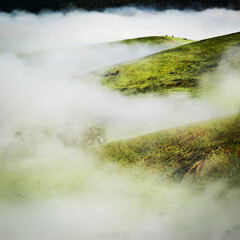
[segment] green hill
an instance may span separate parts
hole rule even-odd
[[[221,119],[199,123],[162,131],[130,139],[117,141],[103,145],[100,155],[102,159],[114,161],[119,163],[124,166],[135,166],[158,171],[164,173],[170,178],[181,179],[187,176],[191,176],[195,178],[201,179],[209,177],[214,178],[219,176],[232,177],[239,174],[240,166],[240,115],[236,115],[229,118]]]
[[[146,57],[133,62],[116,66],[105,72],[102,84],[107,86],[114,90],[120,91],[125,95],[147,93],[163,93],[177,91],[186,91],[191,93],[195,93],[199,91],[199,83],[203,76],[214,71],[215,71],[221,60],[222,55],[229,49],[240,44],[240,32],[195,42],[160,52]],[[134,40],[124,40],[128,43],[134,42]]]
[[[181,38],[165,36],[149,36],[147,37],[143,37],[128,39],[123,40],[115,42],[112,42],[113,44],[116,43],[132,45],[135,44],[140,44],[157,45],[162,44],[169,48],[170,47],[175,47],[181,45],[187,44],[195,41],[184,38]]]

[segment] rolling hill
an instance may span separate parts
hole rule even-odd
[[[172,36],[173,37],[167,36],[149,36],[147,37],[143,37],[127,39],[121,40],[116,42],[112,42],[112,44],[116,44],[114,43],[121,44],[126,44],[131,45],[138,44],[142,44],[157,45],[162,44],[169,48],[171,47],[175,47],[181,45],[187,44],[195,41],[184,38],[180,38]]]
[[[155,93],[165,94],[169,92],[183,91],[195,94],[200,91],[200,81],[206,75],[215,71],[221,62],[223,54],[230,49],[240,45],[240,32],[231,34],[213,38],[198,41],[163,51],[140,59],[136,61],[116,66],[105,72],[102,80],[102,84],[110,88],[121,92],[126,95],[136,94]],[[124,40],[130,43],[135,40]],[[239,66],[239,57],[236,62]]]
[[[220,176],[228,178],[239,176],[240,170],[240,115],[236,115],[226,118],[198,123],[161,131],[130,139],[113,142],[103,145],[100,155],[101,159],[113,161],[118,163],[125,167],[131,166],[135,166],[160,172],[166,175],[168,178],[180,180],[187,177],[193,177],[193,179],[199,179],[216,178]]]

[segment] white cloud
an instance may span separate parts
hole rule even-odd
[[[75,46],[84,44],[104,42],[136,37],[152,35],[170,35],[197,40],[207,38],[239,31],[240,13],[236,11],[221,9],[211,9],[200,12],[171,10],[159,12],[152,10],[141,10],[133,8],[125,8],[114,10],[107,10],[104,12],[87,12],[75,11],[64,14],[62,13],[44,13],[37,15],[22,12],[12,15],[0,13],[0,50],[27,51]]]
[[[228,113],[228,109],[223,111],[222,106],[213,106],[209,99],[193,99],[183,94],[164,97],[149,95],[141,97],[125,97],[101,86],[98,76],[85,74],[111,65],[143,56],[159,50],[155,47],[148,47],[139,45],[135,48],[118,45],[83,46],[91,44],[147,35],[172,35],[197,39],[239,31],[240,12],[221,9],[215,9],[198,12],[187,11],[183,12],[174,10],[161,12],[128,8],[117,10],[107,10],[103,13],[93,12],[46,13],[39,15],[33,15],[28,13],[0,14],[0,152],[1,176],[4,181],[0,181],[0,239],[6,240],[21,239],[82,239],[90,240],[157,239],[178,240],[207,239],[218,240],[225,231],[240,223],[238,192],[231,192],[220,201],[216,201],[216,196],[224,189],[224,185],[211,186],[199,194],[184,186],[164,183],[158,175],[143,173],[138,170],[123,170],[114,165],[102,165],[79,150],[63,146],[57,139],[57,133],[62,131],[67,124],[99,123],[106,127],[110,139],[131,137],[160,129],[202,120]],[[44,128],[51,129],[54,134],[49,139],[40,134]],[[27,136],[25,140],[18,140],[13,133],[17,131],[23,131]],[[23,199],[24,204],[17,201]]]

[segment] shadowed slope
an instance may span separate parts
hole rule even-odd
[[[170,177],[181,179],[185,176],[193,176],[199,178],[206,177],[215,177],[219,175],[223,175],[230,176],[238,173],[240,160],[240,115],[236,115],[228,118],[206,122],[165,130],[131,139],[123,140],[106,144],[102,147],[101,157],[104,159],[118,162],[124,166],[137,166],[154,169],[158,171],[165,172]]]

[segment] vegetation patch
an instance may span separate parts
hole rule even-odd
[[[123,166],[136,166],[166,173],[166,176],[175,179],[182,179],[188,177],[192,177],[200,179],[207,178],[215,178],[219,176],[229,177],[233,177],[239,174],[240,164],[240,115],[234,115],[232,117],[174,128],[130,139],[117,141],[103,145],[100,156],[103,159],[117,162]]]
[[[184,38],[179,38],[172,36],[173,37],[167,36],[147,36],[149,37],[144,37],[127,39],[115,42],[110,43],[112,44],[116,44],[117,43],[131,45],[139,44],[158,45],[164,45],[167,47],[175,47],[181,45],[187,44],[195,41]]]
[[[184,91],[193,94],[193,95],[199,93],[200,89],[199,84],[201,79],[206,75],[216,70],[221,60],[222,55],[231,48],[240,44],[240,33],[231,34],[222,36],[195,42],[163,51],[146,57],[133,62],[116,66],[106,72],[102,80],[102,84],[109,87],[113,90],[119,91],[126,95],[152,93],[157,93],[164,94],[177,91]],[[128,42],[130,40],[124,40]]]

